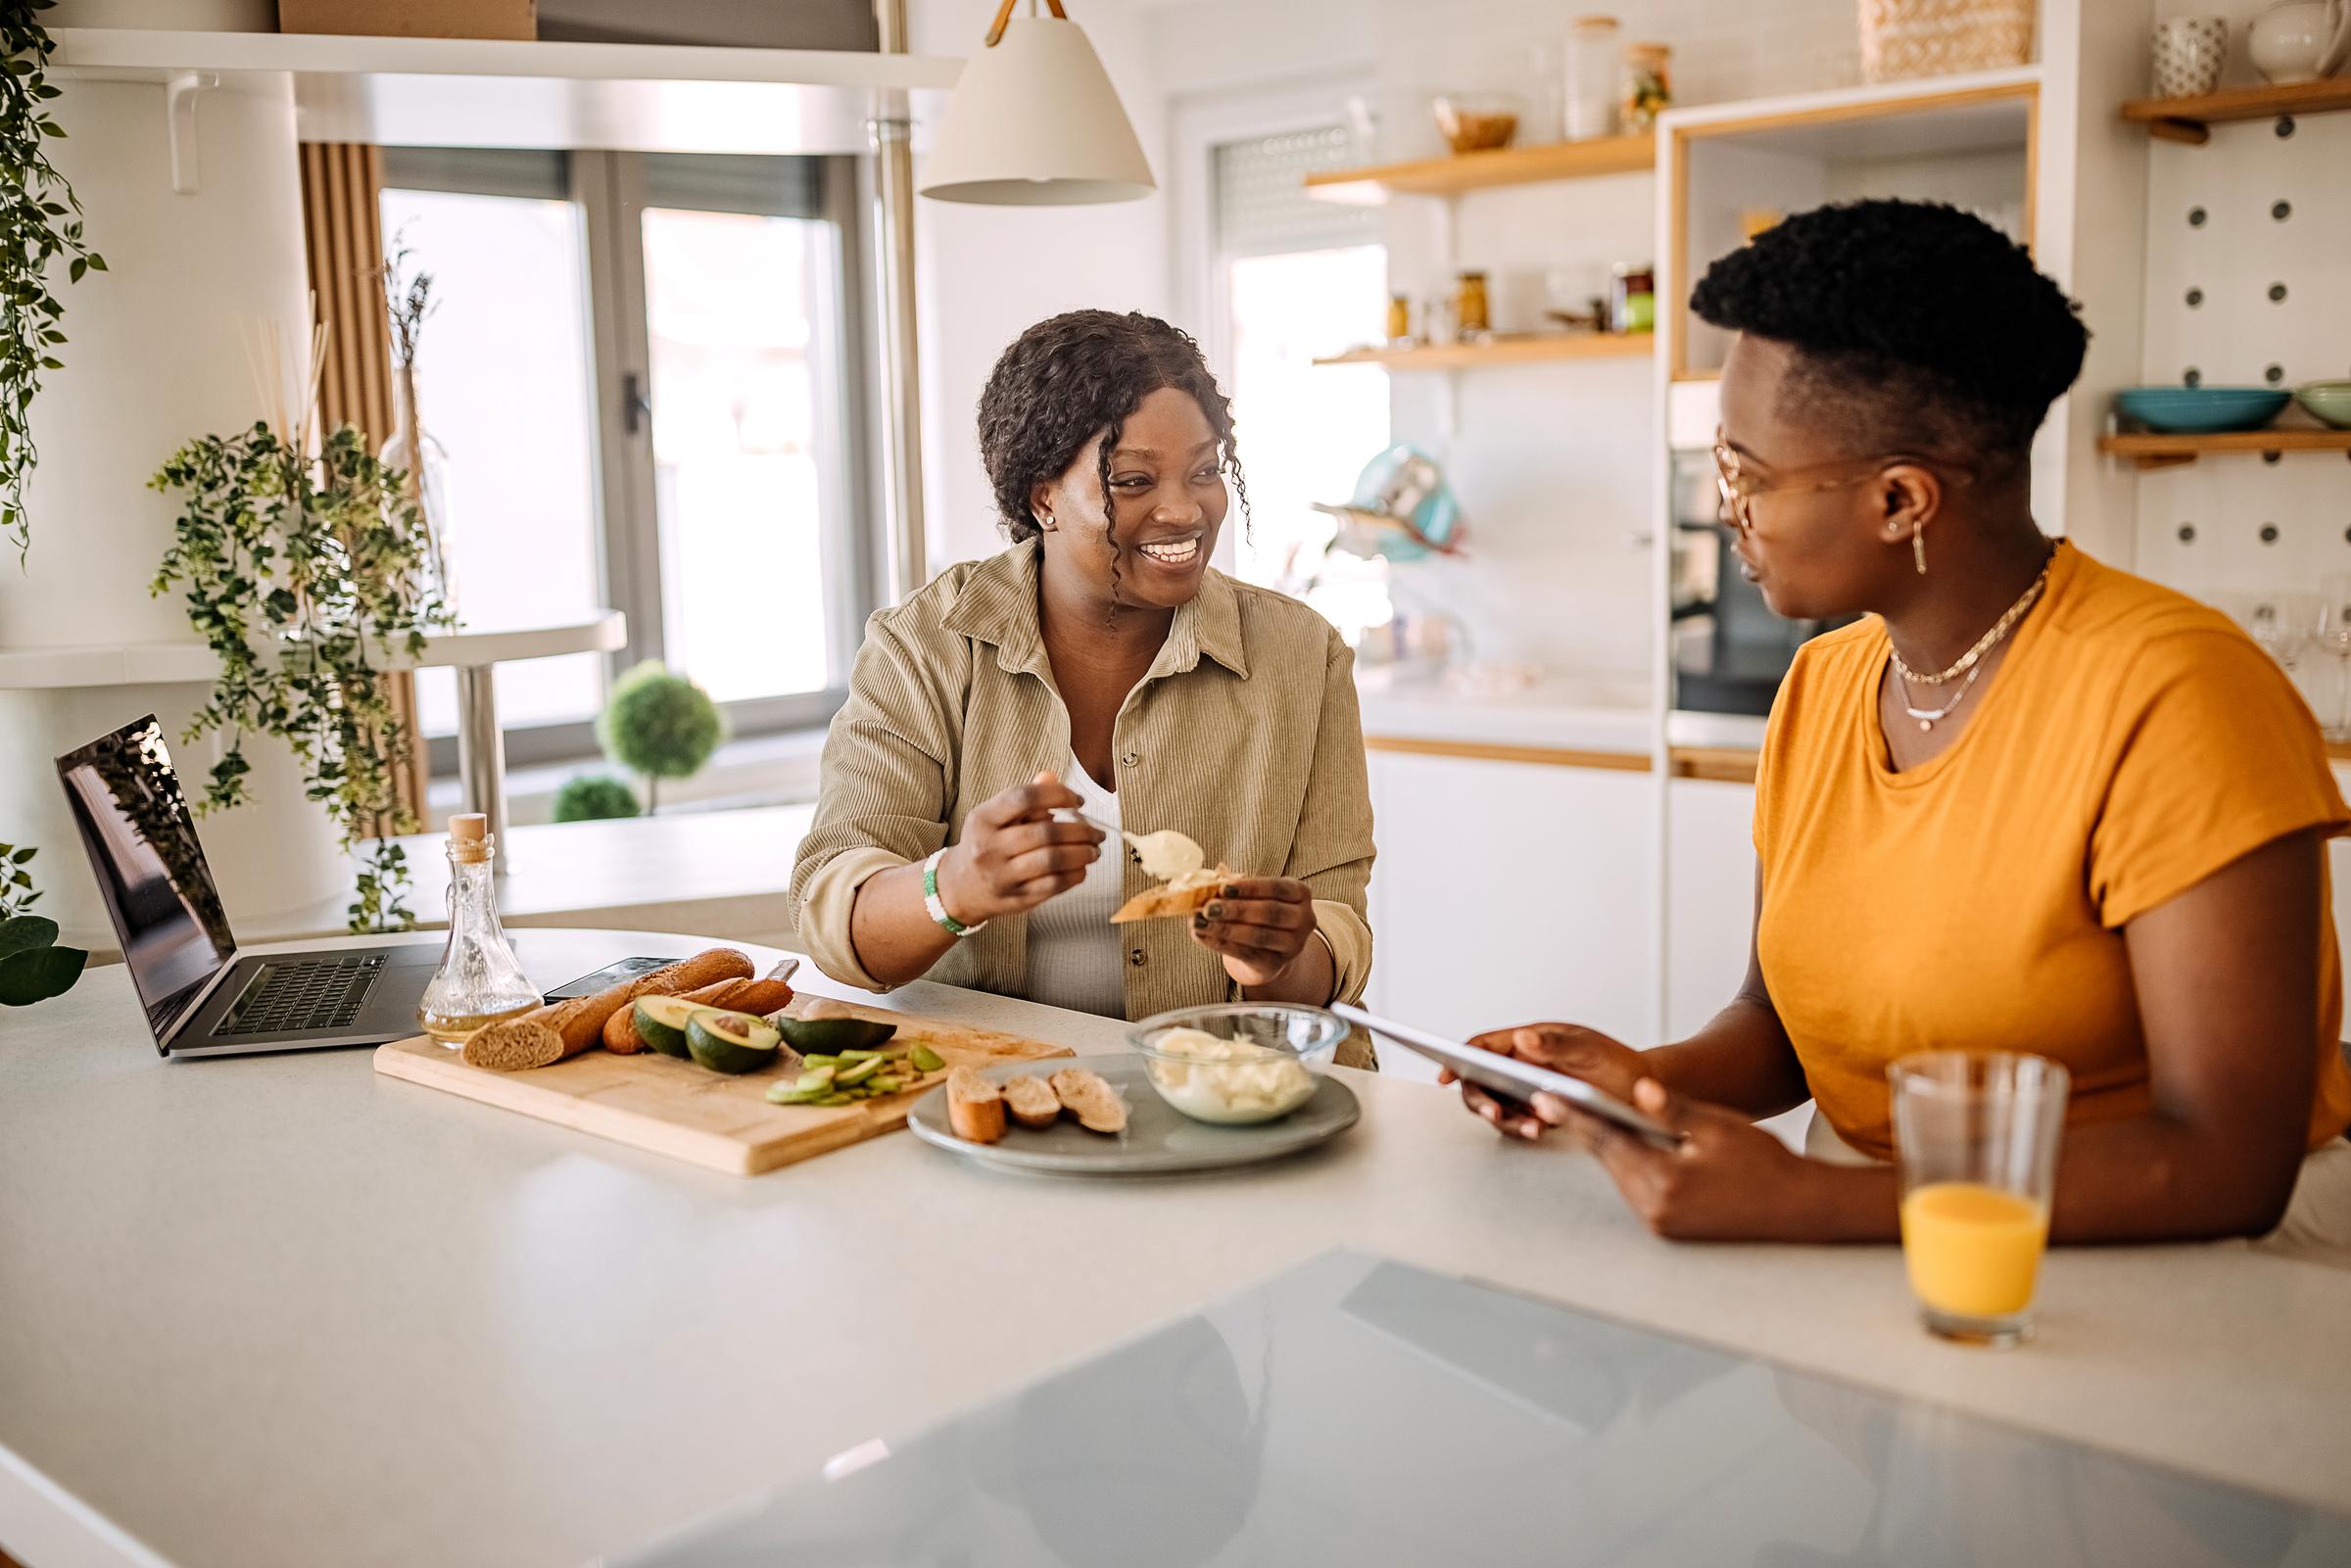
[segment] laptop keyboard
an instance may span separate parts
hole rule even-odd
[[[341,959],[321,958],[265,965],[228,1017],[213,1031],[216,1037],[287,1033],[343,1028],[354,1024],[385,963],[383,954]]]

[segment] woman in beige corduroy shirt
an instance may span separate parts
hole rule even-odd
[[[1080,800],[1060,779],[1074,761],[1115,797],[1128,831],[1180,830],[1236,874],[1199,917],[1103,928],[1104,960],[1122,965],[1127,1018],[1240,996],[1322,1003],[1360,997],[1371,963],[1365,892],[1373,857],[1370,807],[1349,649],[1325,620],[1293,599],[1226,578],[1207,566],[1239,478],[1228,406],[1188,336],[1150,316],[1082,310],[1033,326],[999,359],[980,405],[980,444],[1013,545],[995,556],[951,568],[901,604],[875,614],[825,750],[818,817],[799,850],[792,887],[804,944],[825,974],[877,990],[922,976],[1017,995],[1029,989],[1028,913],[1084,880],[1104,850],[1102,833],[1061,815]],[[1122,898],[1154,885],[1122,849]],[[938,851],[936,912],[926,904],[925,861]],[[1368,1060],[1358,1043],[1341,1060]]]

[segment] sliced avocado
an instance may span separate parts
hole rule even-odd
[[[689,1057],[685,1026],[695,1013],[706,1010],[705,1006],[675,996],[660,995],[639,998],[634,1005],[634,1021],[639,1034],[646,1044],[664,1054],[680,1058]]]
[[[830,1067],[805,1069],[797,1078],[794,1087],[801,1090],[821,1092],[829,1090],[833,1086],[837,1070]]]
[[[839,1055],[851,1050],[871,1050],[895,1034],[895,1025],[846,1018],[840,1019],[785,1020],[777,1025],[785,1039],[803,1055],[814,1054]]]
[[[943,1059],[927,1044],[918,1042],[913,1045],[910,1057],[913,1068],[926,1074],[942,1070],[946,1065]]]
[[[691,1058],[704,1068],[724,1073],[739,1074],[759,1069],[775,1062],[782,1039],[777,1029],[751,1015],[704,1009],[687,1020],[687,1040]]]
[[[836,1072],[834,1080],[836,1087],[846,1087],[864,1082],[878,1074],[886,1063],[880,1058],[870,1058],[845,1067]]]

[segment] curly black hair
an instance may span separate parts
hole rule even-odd
[[[1792,215],[1709,267],[1691,295],[1691,309],[1709,323],[1790,345],[1800,358],[1785,392],[1805,400],[1809,418],[1847,424],[1881,451],[1943,454],[2004,467],[2022,461],[2049,406],[2080,375],[2088,337],[2076,303],[2035,266],[2028,252],[1987,221],[1945,204],[1867,199]]]
[[[978,403],[978,437],[1005,531],[1018,544],[1042,532],[1032,510],[1034,486],[1061,476],[1087,443],[1100,434],[1099,476],[1113,553],[1114,597],[1120,557],[1109,467],[1126,420],[1148,395],[1164,388],[1182,390],[1196,400],[1220,446],[1220,462],[1248,517],[1246,486],[1237,453],[1231,408],[1191,335],[1155,316],[1088,309],[1060,314],[1027,329],[999,357]]]

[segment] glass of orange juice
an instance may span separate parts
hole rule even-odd
[[[2036,1282],[2046,1236],[2056,1159],[2070,1083],[2065,1068],[2046,1059],[2027,1054],[1936,1052],[1907,1056],[1888,1068],[1901,1189],[1900,1229],[1908,1277],[1929,1330],[1956,1341],[2005,1348],[2030,1338]]]

